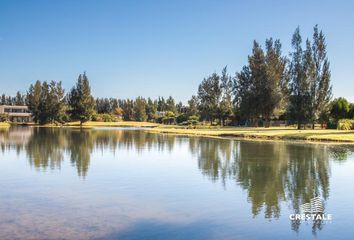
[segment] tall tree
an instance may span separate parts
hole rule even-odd
[[[52,121],[64,122],[64,118],[66,109],[65,102],[65,92],[62,86],[62,83],[60,82],[51,81],[49,85],[49,97],[48,101],[50,105],[49,111],[50,121],[54,122]]]
[[[222,120],[220,121],[222,125],[225,125],[225,121],[226,119],[231,117],[233,113],[233,109],[232,90],[232,80],[231,76],[227,73],[227,69],[226,65],[222,71],[221,80],[221,89],[222,93],[219,111],[219,116]]]
[[[77,83],[75,87],[73,87],[68,97],[68,102],[69,102],[71,118],[80,121],[80,125],[82,125],[84,121],[85,122],[90,120],[94,112],[94,107],[95,105],[94,100],[91,94],[91,89],[89,83],[89,81],[85,73],[79,75]]]
[[[254,103],[253,98],[253,91],[251,77],[251,72],[249,66],[247,65],[248,66],[244,66],[240,72],[236,73],[236,77],[235,77],[233,85],[233,89],[235,97],[234,99],[234,103],[241,118],[246,120],[251,119],[256,115],[256,111],[253,107]]]
[[[312,128],[314,128],[316,121],[323,117],[323,112],[328,112],[332,88],[330,82],[331,75],[329,66],[329,61],[327,57],[325,37],[322,31],[318,30],[317,24],[314,28],[313,39],[312,45],[310,40],[306,40],[306,47],[304,51],[302,50],[301,43],[301,37],[299,28],[297,28],[293,36],[292,43],[294,50],[291,54],[290,75],[290,95],[289,114],[297,119],[298,128],[301,128],[301,124],[306,121],[312,122]]]
[[[40,111],[39,107],[41,100],[41,95],[42,85],[40,81],[38,79],[35,84],[31,84],[29,89],[27,93],[27,104],[29,109],[32,114],[34,122],[38,123],[39,119]]]
[[[266,40],[266,54],[265,58],[266,70],[266,89],[265,98],[264,117],[268,122],[271,117],[278,117],[284,114],[286,110],[286,104],[288,91],[287,87],[288,83],[288,76],[286,66],[287,61],[286,57],[282,56],[280,40],[275,40],[274,43],[272,38]]]
[[[292,118],[296,119],[297,124],[299,130],[302,124],[308,117],[308,107],[310,103],[309,87],[309,82],[305,74],[306,70],[306,64],[304,67],[304,56],[302,48],[302,40],[299,27],[295,31],[292,38],[292,46],[294,50],[291,54],[290,68],[289,79],[290,80],[289,85],[290,96],[289,101],[289,113]]]
[[[324,109],[328,109],[332,94],[332,88],[330,83],[331,73],[329,68],[330,64],[327,56],[325,36],[324,36],[323,32],[318,30],[318,25],[315,25],[314,30],[313,36],[312,51],[313,73],[310,77],[310,96],[311,100],[310,111],[310,115],[313,125],[313,129],[315,121],[319,119],[321,113]]]
[[[209,121],[212,123],[217,116],[218,116],[219,110],[219,104],[221,97],[220,77],[217,73],[213,73],[212,75],[207,78],[205,78],[199,86],[198,89],[199,108],[201,115],[202,119],[205,120]]]
[[[281,45],[279,40],[274,41],[271,38],[266,40],[266,51],[264,51],[257,41],[254,41],[253,46],[252,53],[248,58],[248,65],[243,67],[241,71],[237,73],[234,81],[235,101],[236,105],[240,112],[241,117],[246,120],[250,119],[254,126],[258,126],[258,120],[262,119],[266,120],[267,126],[271,118],[279,115],[284,112],[287,81],[286,66],[286,58],[282,56],[281,49]]]
[[[166,111],[170,111],[174,113],[175,115],[177,112],[175,101],[172,96],[168,96],[170,97],[166,100]]]
[[[135,101],[134,107],[135,119],[137,121],[145,121],[147,120],[146,109],[146,100],[142,97],[137,97]]]
[[[51,107],[50,98],[50,91],[48,83],[45,81],[42,83],[40,95],[39,110],[39,123],[42,124],[49,123],[50,119],[50,111]]]
[[[123,111],[123,119],[126,121],[130,121],[134,120],[135,115],[134,112],[134,101],[129,99],[125,99],[127,100],[122,100],[122,103],[120,104]]]
[[[1,105],[5,105],[6,103],[6,95],[4,94],[2,94],[1,99]]]
[[[166,111],[167,106],[166,105],[165,99],[162,97],[158,97],[158,103],[157,101],[158,106],[157,104],[157,109],[159,112],[163,112]]]
[[[20,106],[25,104],[25,97],[18,91],[17,91],[15,99],[15,105]]]
[[[188,117],[193,116],[197,116],[198,114],[198,105],[199,105],[197,96],[193,95],[189,101],[188,100],[188,104],[187,113]]]
[[[147,120],[150,121],[155,121],[155,120],[157,117],[157,103],[156,99],[154,102],[151,98],[148,98],[146,108]]]

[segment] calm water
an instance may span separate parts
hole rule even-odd
[[[211,239],[354,239],[354,147],[277,142],[258,142],[205,138],[191,138],[144,133],[136,130],[103,129],[89,130],[16,128],[0,131],[0,239]],[[289,214],[298,213],[301,204],[308,202],[315,196],[319,196],[324,200],[325,212],[333,215],[332,222],[308,221],[302,222],[289,220]]]

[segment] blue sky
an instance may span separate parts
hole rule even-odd
[[[121,98],[141,96],[148,97],[166,96],[170,95],[184,102],[192,95],[196,93],[198,85],[204,77],[216,71],[220,72],[226,64],[232,75],[247,63],[247,56],[250,52],[254,38],[262,43],[267,37],[279,38],[283,45],[283,53],[289,53],[291,36],[295,29],[299,24],[304,39],[312,36],[312,28],[317,23],[327,37],[329,59],[331,63],[333,91],[335,97],[343,96],[354,102],[354,13],[354,1],[307,1],[303,0],[291,1],[239,1],[213,0],[173,1],[163,0],[139,1],[135,0],[97,1],[82,0],[38,1],[0,0],[0,92],[14,95],[17,90],[25,92],[30,84],[36,80],[60,80],[68,91],[74,84],[79,73],[86,71],[91,83],[94,95],[100,97],[117,97]]]

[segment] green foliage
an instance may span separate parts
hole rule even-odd
[[[119,120],[116,117],[110,114],[105,113],[103,114],[93,114],[92,117],[92,121],[101,122],[116,122]]]
[[[354,120],[352,119],[340,119],[338,122],[337,129],[342,130],[354,130]]]
[[[330,115],[332,118],[338,121],[339,119],[343,119],[349,117],[350,107],[349,103],[348,102],[345,98],[339,97],[341,98],[334,99],[331,104]]]
[[[174,113],[175,115],[177,112],[175,101],[172,96],[168,96],[170,97],[166,100],[166,111],[169,111]]]
[[[157,117],[157,105],[158,105],[156,100],[154,101],[150,98],[149,97],[147,103],[146,108],[146,112],[148,122],[149,121],[155,121]]]
[[[70,109],[69,111],[73,120],[78,120],[82,125],[82,123],[90,120],[94,112],[94,109],[95,105],[94,100],[91,94],[91,89],[89,83],[89,81],[86,75],[86,73],[82,74],[80,74],[77,83],[75,87],[73,87],[68,97],[68,100]]]
[[[146,100],[144,98],[140,97],[139,97],[137,98],[136,98],[134,106],[134,117],[136,121],[142,121],[140,122],[146,121],[148,117],[146,113]]]
[[[27,103],[29,109],[33,116],[35,122],[42,124],[58,122],[63,122],[66,120],[65,113],[66,108],[65,104],[64,95],[64,90],[60,82],[51,81],[49,84],[45,81],[42,83],[38,80],[35,85],[31,85],[27,93]]]
[[[0,114],[0,122],[5,122],[9,121],[8,115],[6,114]]]
[[[187,114],[181,114],[177,116],[176,119],[176,123],[179,124],[180,124],[187,121],[188,119],[188,118]]]
[[[266,52],[262,49],[258,42],[254,41],[252,54],[248,59],[248,65],[243,67],[242,71],[236,74],[236,78],[234,84],[234,88],[236,92],[236,97],[235,101],[243,119],[251,119],[255,122],[258,122],[258,119],[263,119],[270,120],[271,117],[280,115],[284,113],[286,94],[287,93],[286,88],[288,79],[286,72],[286,58],[281,55],[281,45],[279,40],[274,41],[271,39],[266,39]]]
[[[220,84],[220,77],[218,74],[214,73],[212,75],[204,79],[198,88],[199,109],[201,116],[203,119],[211,122],[218,116],[219,110],[219,105],[221,97],[222,91]]]
[[[188,119],[188,126],[195,128],[199,122],[199,117],[194,115],[192,117],[191,115]]]
[[[321,30],[319,33],[317,25],[314,27],[313,40],[312,44],[308,39],[306,42],[306,46],[305,50],[302,50],[302,41],[299,28],[297,28],[293,36],[292,43],[294,50],[291,54],[292,58],[290,64],[290,97],[289,108],[290,116],[296,120],[299,128],[305,121],[310,122],[314,125],[315,121],[319,120],[323,111],[328,108],[331,97],[332,88],[330,82],[331,75],[329,67],[329,62],[326,53],[326,44],[324,35]]]
[[[162,123],[164,124],[168,124],[170,125],[175,123],[175,115],[172,111],[168,111],[164,114],[166,115],[162,118]]]
[[[349,118],[354,119],[354,103],[351,103],[350,105],[350,109],[348,115]]]
[[[129,99],[124,100],[120,101],[120,105],[122,109],[123,113],[123,120],[127,121],[131,121],[134,120],[134,115],[135,117],[134,110],[134,101]]]
[[[188,102],[187,114],[188,116],[197,115],[199,114],[198,107],[199,104],[197,96],[193,95],[189,101]]]

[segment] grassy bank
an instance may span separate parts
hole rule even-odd
[[[158,127],[146,130],[146,131],[158,133],[175,134],[188,136],[195,135],[203,136],[226,137],[232,137],[250,139],[273,140],[294,140],[317,141],[326,141],[339,142],[354,143],[354,131],[336,130],[299,130],[288,128],[249,128],[233,127],[214,129],[191,129],[175,128],[160,126]]]
[[[231,137],[248,139],[271,140],[294,140],[335,142],[352,143],[354,144],[354,130],[349,131],[343,130],[328,129],[320,130],[299,130],[292,128],[282,128],[278,127],[270,128],[254,128],[232,127],[206,127],[200,126],[196,129],[188,129],[184,126],[169,125],[165,125],[147,122],[124,121],[116,122],[94,122],[90,121],[83,124],[83,128],[110,127],[139,127],[146,128],[145,131],[156,133],[170,134],[174,134],[188,136],[200,136],[223,137]],[[80,128],[80,122],[71,122],[60,126],[48,124],[40,127],[59,127]],[[0,123],[0,127],[9,127],[10,125],[6,123]]]
[[[0,122],[0,128],[6,128],[10,127],[10,124],[5,122]]]
[[[116,122],[99,122],[90,121],[83,123],[82,127],[85,128],[105,127],[155,127],[159,125],[159,124],[147,122],[124,121]],[[81,127],[79,122],[70,122],[62,125],[58,125],[52,124],[41,125],[40,127],[74,127],[72,128]]]

